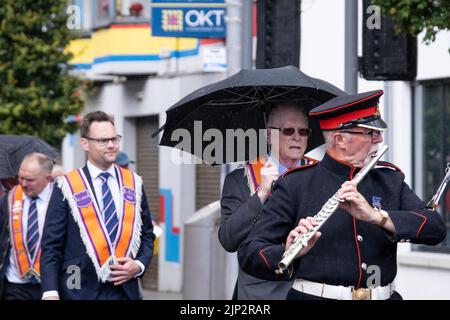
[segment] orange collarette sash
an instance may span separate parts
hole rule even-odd
[[[57,184],[61,189],[70,206],[72,215],[79,227],[81,238],[86,248],[87,252],[95,267],[99,279],[104,282],[108,279],[111,271],[109,266],[116,263],[117,257],[136,257],[140,244],[140,235],[142,223],[140,212],[141,208],[140,206],[142,193],[142,181],[140,177],[131,171],[116,166],[116,171],[119,175],[119,182],[121,194],[123,200],[122,207],[118,206],[117,210],[122,209],[123,215],[119,220],[118,233],[115,243],[111,243],[106,227],[104,223],[102,213],[95,200],[94,193],[90,186],[86,177],[81,169],[73,171],[62,177],[57,180]]]
[[[246,162],[245,167],[245,173],[250,191],[250,195],[255,194],[261,182],[261,177],[260,173],[261,169],[264,165],[265,161],[266,161],[264,157],[260,157],[255,160]],[[300,166],[311,164],[317,162],[315,159],[304,156],[300,162]]]
[[[245,166],[245,171],[249,188],[252,196],[257,190],[261,182],[261,177],[260,172],[265,162],[264,158],[260,157],[255,161],[251,161],[246,163]]]
[[[40,243],[41,239],[39,239],[38,248],[34,257],[31,257],[28,251],[25,235],[27,234],[23,224],[23,203],[24,205],[23,196],[23,188],[18,184],[11,192],[9,196],[9,201],[10,235],[12,248],[17,269],[20,277],[27,278],[33,275],[39,279],[40,277],[40,263],[41,247]]]

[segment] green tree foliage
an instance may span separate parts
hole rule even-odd
[[[68,74],[69,70],[68,62],[71,57],[64,49],[68,44],[71,38],[70,30],[66,26],[67,17],[65,13],[66,1],[32,0],[3,0],[0,9],[0,133],[7,134],[26,134],[38,136],[57,148],[66,134],[74,132],[77,128],[77,123],[65,123],[64,119],[69,115],[80,113],[83,106],[82,91],[82,81]]]
[[[372,3],[380,7],[383,13],[387,13],[393,17],[398,23],[398,31],[408,32],[414,35],[418,35],[420,32],[425,31],[423,41],[427,44],[434,41],[437,32],[441,30],[450,30],[450,0],[372,0]]]

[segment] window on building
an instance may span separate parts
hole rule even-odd
[[[94,28],[97,28],[109,25],[112,22],[150,22],[150,1],[146,0],[92,0],[93,22]]]
[[[429,201],[436,192],[438,187],[445,176],[445,169],[450,161],[450,79],[422,82],[417,88],[415,115],[415,145],[415,188],[425,201]],[[442,216],[447,226],[447,236],[443,243],[435,247],[427,246],[415,246],[415,249],[422,250],[433,251],[450,252],[450,187],[449,185],[440,200],[437,210]]]
[[[94,0],[92,1],[93,9],[93,24],[95,28],[105,26],[109,24],[113,19],[114,17],[114,13],[115,1],[113,0]]]
[[[116,0],[117,15],[116,20],[118,21],[127,20],[125,21],[131,20],[135,20],[149,22],[150,16],[150,1],[146,0]]]

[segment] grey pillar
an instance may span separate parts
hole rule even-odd
[[[242,56],[241,65],[242,69],[253,69],[253,0],[244,0],[242,10]]]
[[[357,39],[358,35],[357,22],[358,17],[357,13],[357,9],[358,5],[356,0],[346,0],[345,5],[345,91],[350,94],[357,93],[358,67],[357,47],[358,43]]]

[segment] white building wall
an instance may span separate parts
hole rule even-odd
[[[399,252],[399,265],[397,283],[399,290],[403,295],[405,299],[450,299],[450,254],[442,253],[434,253],[411,251],[411,245],[406,244]],[[436,41],[429,45],[424,45],[422,41],[423,34],[419,35],[418,46],[418,58],[417,81],[444,78],[450,78],[450,56],[449,52],[450,44],[450,32],[439,32],[436,37]],[[407,105],[405,100],[409,100],[411,96],[406,87],[397,86],[394,90],[394,95],[398,105],[403,105],[409,108],[396,109],[395,121],[398,127],[394,135],[399,147],[395,159],[399,161],[406,174],[406,181],[410,183],[413,170],[412,165],[412,159],[411,146],[413,142],[411,136],[413,128],[409,131],[409,135],[401,131],[404,124],[411,125],[411,101]],[[426,202],[430,199],[422,199]],[[419,177],[415,177],[417,182]]]
[[[431,45],[427,46],[422,43],[423,33],[419,35],[418,60],[418,69],[417,80],[422,80],[442,78],[446,78],[450,77],[450,55],[449,51],[450,47],[450,32],[441,31],[436,34],[436,40]]]
[[[344,44],[343,40],[344,36],[344,0],[335,0],[331,1],[321,0],[303,0],[302,5],[301,28],[301,45],[300,68],[302,71],[311,76],[323,79],[344,90]]]

